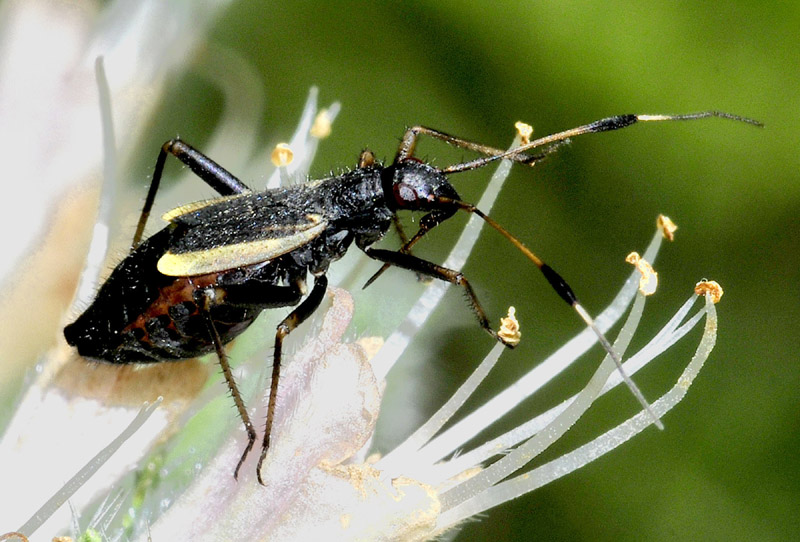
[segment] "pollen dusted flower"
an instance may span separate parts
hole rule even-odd
[[[392,450],[373,450],[370,445],[375,427],[381,423],[381,399],[386,378],[450,285],[433,281],[389,338],[352,340],[347,330],[355,308],[349,292],[333,287],[323,309],[300,331],[302,346],[285,357],[272,443],[262,473],[265,487],[255,482],[256,453],[251,453],[236,482],[232,474],[247,439],[216,374],[207,383],[211,366],[194,361],[138,367],[91,364],[79,359],[61,340],[39,365],[0,441],[0,475],[7,498],[0,508],[0,532],[13,531],[42,538],[66,534],[101,540],[427,540],[457,527],[466,520],[554,480],[607,453],[654,423],[652,417],[643,411],[574,450],[533,468],[530,462],[562,436],[599,397],[623,381],[608,355],[582,390],[517,427],[470,449],[467,443],[570,366],[596,343],[596,335],[586,328],[542,362],[527,362],[534,369],[446,430],[441,430],[497,363],[504,348],[497,343],[462,386],[428,421]],[[114,81],[122,66],[137,74],[145,64],[160,87],[168,70],[162,49],[149,49],[151,35],[142,32],[159,16],[156,2],[113,2],[84,39],[95,54],[104,53],[109,83],[97,64],[104,111],[106,178],[92,248],[70,318],[89,301],[103,271],[114,207],[119,205],[115,151],[110,109],[119,127],[118,101],[137,90],[152,88],[153,82],[121,87]],[[644,310],[646,293],[639,291],[641,276],[635,269],[614,299],[594,322],[605,333],[628,312],[614,345],[631,376],[705,319],[705,328],[699,346],[675,386],[650,405],[659,418],[680,401],[715,344],[717,320],[712,297],[722,290],[703,282],[656,336],[635,354],[624,356]],[[336,104],[319,113],[313,89],[294,137],[279,152],[279,161],[268,186],[305,177],[320,137],[326,136],[339,108]],[[271,348],[237,348],[237,378],[254,420],[264,420]],[[473,216],[443,266],[460,269],[480,232],[481,222]],[[502,161],[477,206],[487,213],[512,165]],[[226,115],[208,153],[232,154],[223,137],[243,117]],[[170,50],[177,43],[191,52],[198,22],[160,44]],[[512,309],[503,323],[504,336],[516,341],[525,322],[517,323]],[[654,263],[663,235],[659,229],[639,261]],[[273,149],[260,149],[247,167],[266,167]],[[133,106],[124,106],[124,133],[135,133]],[[252,85],[225,85],[224,92],[258,93]],[[357,272],[358,261],[340,262],[343,275]],[[221,1],[201,12],[203,27]],[[693,306],[701,294],[706,302],[690,316]],[[9,2],[5,10],[22,9],[20,2]]]

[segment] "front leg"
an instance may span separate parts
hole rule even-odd
[[[516,345],[508,342],[491,327],[488,319],[469,282],[461,272],[443,267],[428,261],[406,253],[366,247],[363,251],[370,257],[381,262],[413,271],[461,286],[467,295],[471,307],[478,319],[481,326],[493,337],[507,347],[512,348]]]
[[[453,211],[449,210],[435,210],[423,216],[419,222],[419,228],[415,235],[410,239],[406,238],[396,214],[393,217],[393,221],[403,243],[399,251],[401,253],[410,254],[413,246],[427,233],[445,220],[453,215]],[[371,276],[361,289],[365,289],[369,286],[387,270],[392,264],[388,263],[384,263],[382,267]],[[418,278],[423,281],[422,276],[418,273]]]

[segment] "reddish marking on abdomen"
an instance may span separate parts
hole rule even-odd
[[[159,295],[137,318],[124,328],[123,332],[139,328],[147,335],[145,324],[150,320],[165,315],[171,318],[169,328],[174,328],[174,323],[168,312],[169,308],[187,301],[195,303],[194,292],[216,284],[218,279],[219,273],[187,277],[178,277],[169,285],[159,289]]]

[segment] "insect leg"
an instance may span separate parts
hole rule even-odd
[[[393,218],[396,226],[401,233],[401,239],[404,243],[399,252],[410,254],[410,249],[427,233],[436,226],[451,216],[454,212],[449,211],[434,211],[423,216],[419,222],[419,229],[411,239],[407,239],[400,229],[400,225],[396,215]],[[361,289],[367,288],[389,268],[392,264],[388,263],[384,263],[381,268],[372,275]]]
[[[422,235],[419,230],[415,235],[413,240],[410,240],[405,231],[396,213],[392,218],[393,224],[398,233],[402,245],[399,251],[409,253],[411,252],[411,248],[419,239]],[[370,284],[389,268],[389,264],[384,264],[365,284],[362,289],[366,288]],[[417,278],[420,282],[429,281],[431,277],[426,277],[418,274]]]
[[[214,345],[220,366],[240,417],[244,425],[247,434],[248,442],[242,455],[236,466],[234,473],[234,478],[238,480],[238,474],[241,467],[247,456],[253,448],[256,438],[256,432],[248,414],[232,373],[228,359],[218,332],[208,311],[208,307],[204,307],[203,310],[208,331]]]
[[[463,287],[471,307],[478,319],[481,326],[494,338],[509,348],[516,346],[505,342],[491,326],[488,319],[469,282],[461,272],[443,267],[436,264],[409,254],[387,250],[366,247],[364,251],[369,257],[387,264],[410,270],[458,285]]]
[[[397,231],[401,241],[404,247],[409,243],[409,239],[396,213],[392,217],[392,222],[394,226]]]
[[[455,206],[460,209],[477,215],[506,238],[531,261],[537,266],[556,293],[568,304],[572,307],[585,323],[597,336],[598,341],[616,365],[621,376],[635,397],[646,411],[650,414],[658,428],[663,430],[663,424],[654,412],[639,389],[622,367],[622,361],[604,334],[597,326],[592,317],[579,301],[569,284],[552,268],[543,261],[520,241],[496,222],[472,204],[448,198],[441,197],[437,199],[440,204],[451,206]]]
[[[151,211],[160,182],[167,156],[171,154],[188,166],[193,172],[221,195],[232,195],[250,191],[247,186],[217,163],[178,138],[167,141],[163,144],[157,159],[151,182],[133,239],[131,249],[135,249],[141,241],[146,223]]]
[[[296,305],[303,296],[301,288],[296,284],[284,286],[278,286],[255,280],[250,280],[241,284],[231,284],[224,287],[225,293],[224,302],[228,305],[239,307],[246,307],[258,309],[269,309]]]
[[[280,370],[282,343],[286,336],[310,316],[319,306],[327,289],[328,279],[324,274],[316,277],[313,289],[305,300],[277,326],[275,341],[272,375],[263,442],[261,454],[257,466],[257,475],[259,483],[264,485],[261,475],[261,468],[269,446],[276,405]]]

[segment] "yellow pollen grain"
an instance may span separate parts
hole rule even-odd
[[[678,228],[676,224],[668,217],[662,214],[658,216],[657,223],[657,227],[661,230],[663,235],[667,240],[672,241],[674,240],[674,231]]]
[[[498,335],[504,343],[513,346],[518,345],[521,339],[520,325],[515,315],[515,307],[511,306],[508,310],[508,315],[501,319],[501,324]]]
[[[720,284],[712,280],[710,281],[702,281],[697,283],[694,290],[697,295],[705,295],[709,296],[714,304],[718,303],[724,293]]]
[[[327,109],[322,109],[316,116],[309,133],[312,136],[318,139],[324,139],[330,135],[332,127],[332,122],[329,113]]]
[[[293,152],[287,143],[278,143],[275,147],[271,154],[271,162],[277,167],[287,167],[293,160],[294,153]]]
[[[646,296],[652,295],[656,291],[658,283],[658,277],[651,264],[644,259],[636,252],[632,252],[626,257],[625,261],[635,266],[642,275],[639,282],[639,292]]]
[[[522,145],[527,145],[530,141],[530,137],[533,133],[533,127],[530,125],[521,121],[517,121],[514,125],[520,137]]]

